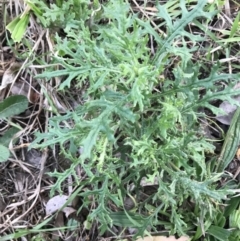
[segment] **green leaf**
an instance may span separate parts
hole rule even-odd
[[[227,208],[226,206],[224,214],[226,218],[227,217],[236,210],[238,206],[240,203],[240,198],[238,197],[233,197],[233,199],[232,197],[228,203],[227,204]]]
[[[163,5],[157,5],[159,13],[157,15],[165,20],[167,28],[167,34],[166,38],[160,38],[156,32],[151,26],[150,23],[147,23],[139,19],[137,19],[140,25],[144,26],[150,34],[154,36],[160,47],[158,49],[154,57],[153,62],[154,65],[159,66],[168,53],[172,51],[173,48],[172,43],[176,37],[182,36],[186,36],[195,41],[199,41],[201,40],[200,36],[195,35],[191,34],[184,30],[187,24],[191,22],[198,17],[210,18],[217,12],[206,13],[208,12],[203,11],[205,5],[206,5],[207,1],[205,0],[198,1],[198,3],[190,12],[186,8],[186,0],[181,0],[180,5],[182,12],[182,17],[174,22],[173,22],[171,17],[169,13],[168,14],[167,4]]]
[[[229,221],[230,228],[238,228],[236,229],[240,230],[240,208],[239,210],[235,210],[234,212],[230,214]]]
[[[22,16],[19,16],[17,17],[5,27],[10,31],[12,39],[15,41],[13,42],[20,42],[23,37],[29,22],[30,15],[31,14],[27,13]]]
[[[226,43],[235,42],[239,42],[240,41],[240,37],[231,37],[233,38],[229,38],[216,41],[220,43],[222,42]]]
[[[44,226],[48,224],[54,216],[52,216],[48,218],[42,221],[42,222],[35,226],[33,228],[31,231],[38,231],[42,229],[43,227],[44,229]]]
[[[9,144],[14,135],[19,131],[19,129],[15,127],[12,127],[10,128],[6,131],[4,133],[0,138],[0,144],[6,146],[7,148]]]
[[[113,212],[109,215],[112,220],[114,225],[122,227],[140,227],[144,225],[144,224],[147,220],[147,218],[137,214],[129,212],[120,211],[118,212]],[[132,221],[128,218],[130,217],[132,220]]]
[[[232,38],[237,30],[239,29],[239,20],[240,14],[239,12],[235,19],[232,25],[231,32],[230,31],[230,36],[228,37]]]
[[[29,230],[23,229],[25,230],[21,230],[12,234],[4,235],[6,236],[1,237],[1,241],[6,241],[15,239],[26,236],[28,233],[29,235]]]
[[[207,233],[221,241],[227,241],[229,236],[231,235],[231,231],[225,229],[217,226],[212,225],[212,227],[211,225],[207,231]]]
[[[17,17],[10,22],[6,27],[11,33],[13,32],[17,25],[19,21],[20,17],[19,16]]]
[[[31,8],[36,15],[37,17],[41,17],[43,13],[42,14],[42,10],[38,7],[35,5],[37,4],[35,4],[30,1],[26,1],[27,3]],[[48,6],[44,4],[46,3],[41,3],[43,4],[47,7]]]
[[[224,141],[224,143],[222,147],[220,155],[216,164],[216,171],[221,172],[225,171],[224,170],[230,163],[233,159],[237,151],[238,147],[240,143],[240,107],[238,107],[231,121],[231,124]]]
[[[16,96],[11,96],[4,100],[5,101],[0,102],[0,118],[6,118],[14,116],[19,114],[26,110],[28,106],[28,100],[26,96],[20,95],[14,95]]]
[[[188,27],[196,18],[205,26],[204,19],[212,16],[215,12],[207,13],[205,9],[206,0],[199,0],[197,5],[192,4],[193,1],[169,1],[164,5],[158,5],[158,32],[161,28],[167,34],[161,35],[148,23],[139,19],[137,15],[131,13],[130,5],[120,1],[111,0],[102,2],[103,18],[101,22],[93,21],[94,26],[89,26],[85,21],[78,21],[69,9],[74,9],[72,0],[66,3],[53,5],[51,10],[43,14],[49,22],[64,29],[65,35],[56,36],[53,62],[61,66],[60,70],[50,66],[39,77],[50,79],[59,76],[63,76],[59,90],[70,88],[70,93],[73,85],[76,92],[83,89],[82,102],[75,110],[49,119],[47,132],[37,133],[33,145],[39,147],[60,145],[64,157],[71,161],[72,165],[63,172],[55,172],[48,174],[56,179],[51,191],[50,196],[55,191],[61,192],[66,178],[70,175],[77,176],[75,167],[80,164],[86,176],[86,183],[78,182],[83,191],[83,207],[88,207],[92,200],[98,205],[89,212],[89,221],[96,220],[101,224],[100,231],[104,233],[108,226],[115,225],[126,227],[137,227],[142,233],[150,227],[151,231],[158,228],[156,224],[162,222],[167,231],[181,235],[185,232],[195,232],[194,224],[199,223],[200,227],[206,230],[215,222],[218,208],[231,192],[216,188],[222,174],[206,173],[206,152],[213,149],[199,131],[198,116],[200,106],[219,109],[210,102],[217,99],[228,99],[237,92],[233,87],[239,76],[235,75],[222,74],[221,65],[213,66],[211,71],[204,64],[204,57],[200,63],[191,62],[192,56],[198,46],[197,42],[204,38],[194,32],[187,32]],[[138,204],[135,212],[124,212],[110,213],[109,204],[117,210],[121,209],[129,189],[134,184],[133,194]],[[142,178],[147,178],[151,183],[158,181],[158,186],[152,195],[141,201],[140,196]],[[150,46],[150,34],[154,39],[154,48],[157,54],[153,61]],[[226,87],[223,91],[218,83],[224,80]],[[157,208],[146,211],[147,204]],[[196,236],[202,236],[204,231],[199,229]],[[225,219],[221,218],[218,225],[224,225]],[[163,73],[165,65],[170,74]],[[178,62],[172,66],[174,57]],[[139,216],[144,212],[148,217]],[[192,209],[196,210],[193,216]],[[189,44],[189,38],[193,44]]]
[[[10,152],[9,152],[8,148],[7,148],[4,146],[0,144],[0,154],[1,152],[0,159],[0,163],[3,162],[7,161],[10,156]]]

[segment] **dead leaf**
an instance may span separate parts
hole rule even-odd
[[[158,177],[154,177],[154,179],[150,180],[150,178],[143,177],[141,180],[140,185],[142,186],[157,185],[158,185],[159,181],[158,183]]]
[[[15,188],[17,192],[22,192],[24,190],[24,186],[27,176],[28,175],[24,172],[16,172],[14,182]]]
[[[235,112],[237,108],[237,106],[236,105],[232,105],[227,101],[225,101],[221,103],[219,107],[220,107],[220,109],[224,110],[225,114],[226,113],[225,115],[217,116],[216,119],[223,124],[228,125],[230,125],[232,119]],[[235,100],[240,102],[240,96],[233,99],[235,99]]]
[[[237,158],[240,162],[240,148],[238,148],[236,155]]]
[[[14,95],[22,95],[26,96],[31,103],[36,103],[39,98],[39,94],[37,93],[36,92],[34,88],[28,83],[21,82],[19,81],[20,82],[15,82],[11,88],[11,93]]]
[[[228,101],[224,101],[219,105],[220,109],[222,109],[225,113],[224,115],[216,116],[216,119],[223,124],[228,125],[230,125],[232,119],[235,112],[238,106],[230,104]],[[240,104],[240,96],[235,96],[237,97],[231,98],[233,99],[237,102],[239,102]],[[240,87],[240,82],[236,84],[233,89],[239,89]]]
[[[64,219],[63,212],[59,212],[56,217],[55,219],[54,226],[57,227],[63,227],[64,225]]]
[[[11,89],[12,90],[10,90],[13,95],[23,95],[27,97],[31,103],[36,103],[39,98],[39,95],[35,89],[29,83],[25,82],[15,81],[13,84],[13,82],[17,75],[22,65],[22,63],[15,62],[14,61],[4,73],[2,79],[2,81],[0,87],[0,91],[4,89],[10,84],[12,84]]]
[[[74,208],[70,207],[64,207],[62,211],[63,212],[64,212],[66,217],[68,218],[72,213],[76,212],[76,210]]]
[[[38,169],[40,169],[41,165],[42,157],[42,153],[39,151],[35,149],[30,149],[30,150],[26,152],[25,157],[25,161],[31,165]]]
[[[0,91],[1,90],[5,89],[8,85],[8,84],[12,83],[12,82],[16,76],[17,73],[19,69],[20,69],[22,64],[15,62],[14,61],[4,73],[2,78],[2,82],[0,87]]]
[[[15,82],[11,89],[11,93],[14,95],[22,95],[27,96],[28,94],[28,88],[24,83],[20,82]]]
[[[68,196],[64,195],[58,195],[50,199],[47,203],[45,208],[46,210],[46,215],[49,215],[57,211],[62,208],[65,203],[67,202]]]
[[[179,238],[178,239],[173,236],[168,237],[162,236],[155,236],[151,237],[147,236],[149,237],[144,237],[143,239],[141,238],[136,241],[188,241],[191,239],[188,237],[183,236]]]
[[[63,227],[64,225],[64,217],[62,212],[59,212],[56,217],[54,223],[54,227]],[[61,229],[59,230],[54,230],[52,234],[52,240],[56,241],[59,240],[59,237],[63,238],[62,237],[62,233]]]

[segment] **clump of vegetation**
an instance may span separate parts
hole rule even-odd
[[[109,231],[118,236],[115,226],[123,228],[135,228],[133,237],[162,231],[179,236],[188,235],[194,240],[200,240],[205,236],[206,240],[235,240],[239,233],[237,222],[239,201],[235,201],[235,208],[224,214],[224,208],[236,193],[239,186],[234,180],[220,184],[224,170],[219,170],[213,142],[207,138],[201,127],[201,119],[206,117],[206,110],[213,115],[221,113],[215,101],[227,101],[234,103],[232,96],[239,94],[240,90],[234,88],[240,75],[226,73],[224,65],[217,61],[210,62],[211,47],[199,50],[204,52],[198,60],[195,56],[200,46],[205,45],[209,40],[216,41],[214,33],[207,30],[203,33],[210,21],[217,16],[217,5],[207,5],[207,1],[169,1],[164,4],[155,3],[156,15],[151,19],[146,19],[146,14],[143,9],[137,14],[131,12],[131,4],[124,0],[103,2],[97,1],[58,1],[54,4],[48,5],[41,1],[35,0],[28,3],[32,13],[45,28],[60,30],[55,34],[51,33],[50,37],[54,43],[51,62],[42,73],[37,75],[37,79],[56,83],[57,92],[62,93],[68,98],[69,108],[59,108],[47,90],[43,91],[53,115],[49,120],[45,131],[37,131],[30,148],[61,148],[56,158],[62,158],[67,165],[64,170],[56,170],[47,174],[54,180],[49,195],[66,194],[66,185],[71,185],[74,190],[68,200],[73,201],[77,197],[81,204],[77,209],[80,216],[85,212],[84,228],[91,229],[97,225],[100,236]],[[232,233],[228,228],[233,228],[237,232]],[[230,227],[226,222],[230,216]],[[67,182],[71,175],[72,183]]]

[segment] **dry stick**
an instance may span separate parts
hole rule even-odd
[[[38,184],[34,192],[31,196],[26,199],[28,200],[23,200],[23,201],[8,205],[8,207],[14,207],[22,205],[26,202],[32,200],[34,197],[35,199],[30,207],[27,211],[28,212],[33,208],[38,198],[39,194],[41,190],[41,183],[42,177],[44,173],[44,168],[47,157],[47,152],[46,148],[43,152],[43,153],[41,160],[41,164],[40,171],[38,178]],[[23,214],[14,220],[13,219],[12,224],[16,223],[17,221],[26,215],[26,213]]]
[[[9,96],[10,91],[23,68],[24,68],[24,66],[27,62],[29,58],[37,47],[42,39],[43,35],[45,34],[46,30],[43,30],[38,40],[35,44],[33,48],[30,52],[30,55],[26,59],[19,70],[15,77],[9,90],[8,94]],[[36,117],[30,126],[27,127],[32,127],[27,129],[29,129],[29,131],[26,131],[27,128],[24,128],[22,131],[15,134],[13,139],[20,136],[23,132],[27,135],[28,134],[34,125],[36,121]],[[9,147],[10,150],[13,150],[17,148],[16,147],[14,148],[11,140]],[[14,152],[12,151],[12,153],[14,156],[17,161],[17,158]],[[42,109],[42,108],[39,107],[39,109],[38,113],[40,113]],[[42,103],[41,105],[38,106],[42,106]],[[40,102],[41,104],[41,99]]]
[[[225,0],[224,6],[225,12],[228,17],[231,17],[231,13],[230,8],[229,0]]]
[[[13,208],[7,210],[2,213],[0,213],[0,218],[5,216],[9,213],[13,211],[14,211],[15,207],[11,207]],[[3,233],[5,231],[2,229],[6,224],[5,218],[4,220],[4,224],[1,224],[0,227],[0,233]],[[5,229],[6,230],[8,227],[5,228]]]
[[[33,194],[26,200],[24,200],[20,202],[12,204],[11,204],[7,207],[23,205],[26,201],[29,201],[35,198],[32,204],[28,209],[27,212],[29,212],[34,206],[39,196],[39,194],[41,190],[41,182],[44,172],[45,163],[48,155],[47,156],[48,152],[46,147],[43,152],[43,154],[41,160],[41,164],[40,171],[38,179],[38,184]],[[45,133],[49,130],[47,129],[48,125],[48,113],[47,111],[45,116],[46,120],[46,125]],[[13,219],[12,224],[16,223],[16,222],[24,216],[26,215],[26,212],[20,216],[14,220]],[[40,98],[42,99],[42,95],[40,95]],[[42,107],[41,105],[39,109],[43,108]],[[42,103],[42,100],[41,101],[40,99],[40,103]]]
[[[233,178],[233,179],[237,179],[236,178],[240,173],[240,166],[239,166]]]
[[[141,9],[140,10],[143,14],[145,16],[148,18],[157,31],[165,37],[167,36],[166,33],[165,33],[161,30],[160,30],[156,24],[151,20],[150,20],[149,16],[144,12],[146,11],[143,11],[141,6],[134,0],[133,1],[137,7],[137,8]]]
[[[25,216],[27,212],[28,212],[34,207],[37,200],[41,191],[41,181],[44,173],[44,169],[46,161],[48,154],[47,148],[45,148],[41,159],[41,165],[39,174],[38,179],[38,184],[33,194],[25,200],[24,200],[20,202],[8,205],[8,207],[14,207],[22,205],[27,201],[34,199],[34,200],[32,204],[25,213],[21,215],[10,223],[13,224],[20,220],[21,218]],[[43,36],[46,31],[43,31],[39,39],[36,43],[31,52],[31,54],[33,53]],[[48,113],[47,111],[45,116],[46,118],[46,127],[45,134],[48,130],[47,131],[48,121]],[[14,80],[15,81],[20,72],[30,56],[25,60],[25,61],[18,73]],[[40,95],[40,104],[42,104],[42,95]],[[42,105],[40,105],[39,109],[42,109]]]
[[[28,173],[33,177],[34,177],[34,176],[30,170],[23,164],[21,160],[9,158],[9,160],[13,163],[17,163],[24,171]],[[29,163],[28,165],[30,166]]]
[[[29,56],[26,59],[23,63],[15,77],[12,82],[12,84],[10,88],[7,97],[10,93],[11,89],[12,88],[20,73],[23,69],[26,66],[24,66],[28,61],[30,57],[38,46],[42,38],[46,31],[47,30],[43,30],[40,35],[39,38],[35,44],[30,52]]]
[[[13,223],[10,221],[13,216],[15,216],[16,213],[17,215],[17,210],[13,210],[15,211],[10,215],[12,216],[8,216],[7,219],[6,221],[5,219],[6,226],[8,222],[11,224]],[[9,226],[7,226],[2,230],[1,231],[3,232],[9,228]],[[1,226],[0,225],[0,227],[1,227]]]

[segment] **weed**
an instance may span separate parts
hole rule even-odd
[[[37,16],[44,26],[54,25],[64,30],[64,37],[59,34],[55,36],[56,45],[52,63],[59,65],[59,69],[49,66],[38,78],[49,80],[56,77],[63,77],[58,91],[69,91],[74,87],[78,96],[82,87],[87,86],[85,93],[81,95],[82,104],[62,115],[58,114],[49,119],[48,133],[36,133],[36,138],[32,146],[38,148],[60,146],[62,155],[71,160],[71,166],[63,172],[56,171],[48,174],[56,179],[56,183],[52,186],[51,195],[57,192],[63,193],[62,184],[69,175],[73,175],[78,190],[85,190],[78,193],[82,200],[82,207],[89,209],[87,220],[91,224],[97,220],[101,234],[115,226],[138,228],[135,236],[160,229],[166,230],[172,234],[190,234],[195,231],[194,241],[206,234],[221,240],[216,234],[219,230],[228,238],[229,232],[215,223],[222,211],[222,205],[227,198],[234,193],[235,186],[217,188],[217,184],[223,173],[216,173],[208,168],[206,153],[214,153],[214,147],[204,136],[199,129],[198,117],[203,116],[199,108],[209,108],[215,115],[221,111],[211,102],[215,100],[228,100],[233,103],[231,96],[239,94],[239,90],[232,90],[240,75],[223,73],[220,63],[211,66],[211,70],[203,74],[204,62],[196,63],[192,58],[192,52],[196,50],[198,43],[205,40],[202,36],[191,33],[186,30],[188,24],[198,20],[197,25],[204,29],[204,23],[212,19],[216,11],[210,13],[206,9],[206,1],[200,1],[189,9],[185,1],[181,0],[178,6],[182,14],[175,20],[169,12],[169,4],[157,5],[158,12],[157,17],[161,22],[159,26],[166,26],[165,36],[161,36],[149,22],[130,12],[130,5],[122,0],[116,1],[111,0],[103,4],[96,1],[91,5],[86,1],[75,1],[61,2],[48,8],[45,4],[35,0],[36,6],[41,10]],[[143,181],[158,185],[155,191],[146,198],[140,197],[144,187]],[[81,181],[75,169],[80,165],[84,170],[85,178]],[[124,201],[130,197],[134,203],[133,208],[127,209]],[[155,52],[153,57],[149,45],[151,35],[154,39]],[[223,81],[227,87],[223,89],[218,85],[219,81]],[[78,7],[78,14],[68,10]],[[171,75],[165,74],[165,69],[171,69]],[[173,58],[177,59],[176,63],[172,64]],[[190,47],[188,39],[192,41]]]

